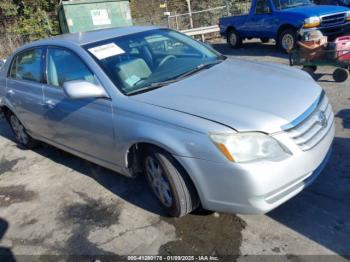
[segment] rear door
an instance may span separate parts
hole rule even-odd
[[[108,99],[71,99],[66,96],[63,89],[63,83],[75,80],[84,80],[99,85],[99,82],[94,74],[79,56],[67,49],[58,47],[48,47],[46,56],[47,74],[47,84],[44,88],[45,116],[47,123],[47,133],[53,142],[66,147],[78,153],[93,157],[106,162],[115,163],[115,157],[114,152],[115,146],[112,105],[112,101]]]
[[[41,135],[41,132],[44,125],[43,118],[43,73],[44,55],[43,48],[33,48],[21,52],[14,57],[8,75],[6,97],[14,108],[15,112],[28,131],[37,135]]]

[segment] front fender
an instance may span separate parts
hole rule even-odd
[[[115,117],[115,128],[117,131],[116,139],[117,138],[116,144],[118,155],[118,164],[125,167],[127,162],[126,157],[131,147],[136,144],[143,143],[151,144],[159,147],[165,150],[175,156],[195,158],[218,162],[222,162],[226,160],[211,140],[208,134],[212,131],[221,132],[232,132],[232,129],[210,121],[189,115],[170,110],[162,109],[168,114],[161,114],[166,118],[171,119],[171,122],[152,116],[134,112],[126,111],[119,111]],[[189,126],[186,122],[198,123],[198,125],[207,125],[208,131],[200,130],[201,131],[194,130],[193,126]],[[181,114],[182,126],[177,122]],[[156,112],[158,113],[163,110],[155,107]]]

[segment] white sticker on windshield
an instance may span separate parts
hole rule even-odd
[[[133,86],[142,79],[138,77],[139,76],[133,75],[132,76],[126,79],[125,81],[129,86]]]
[[[124,54],[125,54],[125,51],[115,44],[113,43],[109,43],[111,44],[108,44],[92,48],[89,49],[89,50],[94,56],[100,60],[110,57],[119,55]]]

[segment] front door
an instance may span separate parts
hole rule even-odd
[[[257,0],[256,2],[254,14],[249,18],[245,25],[245,29],[249,37],[273,37],[273,18],[271,6],[269,0]]]
[[[63,146],[79,154],[94,158],[100,161],[115,164],[115,156],[114,152],[115,146],[115,138],[113,120],[112,102],[108,99],[96,99],[92,98],[86,99],[71,99],[66,96],[62,87],[65,82],[76,80],[83,80],[88,81],[94,84],[99,84],[98,80],[92,72],[80,58],[68,49],[56,48],[51,47],[47,51],[47,84],[44,88],[44,100],[46,109],[45,116],[47,120],[47,131],[50,135],[49,139],[55,143]]]

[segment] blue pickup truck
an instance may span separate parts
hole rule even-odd
[[[219,22],[220,30],[221,35],[227,38],[229,45],[234,48],[241,47],[243,39],[260,38],[262,42],[267,42],[271,39],[275,39],[278,46],[281,50],[286,51],[294,46],[296,42],[297,31],[301,28],[316,28],[322,31],[324,35],[331,37],[347,34],[350,30],[350,8],[339,6],[316,5],[307,0],[252,0],[250,10],[247,14],[243,14],[221,18]]]

